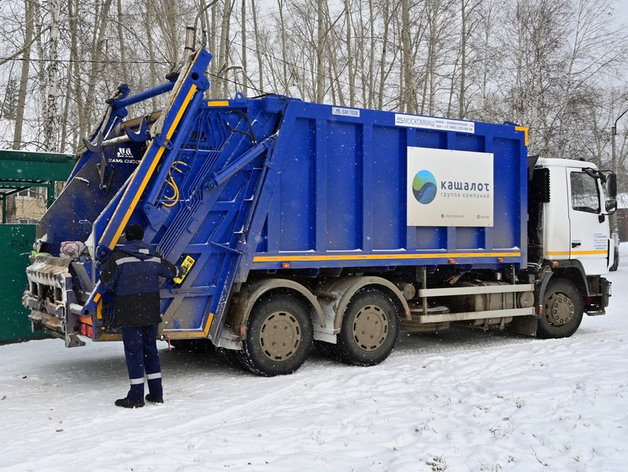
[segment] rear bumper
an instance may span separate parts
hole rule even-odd
[[[64,339],[66,347],[78,347],[86,345],[75,333],[69,333],[66,328],[67,328],[66,320],[58,318],[57,316],[37,310],[32,310],[28,317],[32,324],[32,328],[34,332],[39,331],[43,331],[52,336],[57,338]]]

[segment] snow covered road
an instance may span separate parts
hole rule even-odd
[[[404,335],[389,359],[379,366],[365,368],[345,366],[323,358],[316,351],[300,370],[289,377],[259,378],[230,365],[222,356],[163,349],[162,354],[166,403],[135,410],[118,409],[112,403],[127,392],[127,378],[121,343],[90,343],[84,348],[65,349],[61,340],[44,340],[0,346],[0,471],[57,471],[74,470],[151,472],[174,471],[462,471],[626,471],[628,456],[628,263],[611,275],[614,295],[606,317],[586,318],[573,338],[546,341],[515,335],[458,330],[435,335]],[[622,245],[622,258],[628,262],[628,245]]]

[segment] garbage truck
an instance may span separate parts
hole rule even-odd
[[[393,351],[399,332],[439,332],[455,326],[510,330],[543,338],[570,337],[578,328],[584,315],[604,315],[612,285],[604,276],[615,261],[608,216],[615,210],[616,175],[583,161],[528,156],[528,130],[513,123],[497,124],[322,104],[271,94],[253,98],[206,99],[210,85],[205,73],[212,55],[201,48],[192,54],[180,73],[159,86],[133,95],[125,84],[107,101],[105,115],[77,155],[77,163],[60,195],[38,223],[36,248],[27,271],[28,285],[22,297],[33,327],[65,340],[67,347],[85,345],[84,338],[101,341],[122,339],[111,309],[112,296],[99,281],[100,268],[121,241],[129,223],[144,227],[144,240],[166,259],[187,269],[185,277],[162,281],[160,337],[174,344],[201,340],[226,351],[252,372],[267,376],[292,373],[304,363],[313,344],[333,358],[352,365],[376,365]],[[165,93],[169,105],[148,115],[133,114],[134,106]]]

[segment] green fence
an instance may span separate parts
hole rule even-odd
[[[0,258],[2,265],[0,269],[0,342],[15,341],[42,337],[42,333],[32,333],[30,322],[27,317],[28,311],[21,304],[22,295],[27,285],[27,279],[25,270],[29,263],[28,255],[32,249],[32,245],[35,239],[35,225],[26,225],[0,224]]]
[[[32,249],[32,245],[36,237],[36,225],[0,224],[0,342],[6,342],[43,337],[41,333],[32,333],[30,322],[27,317],[28,311],[22,307],[21,300],[27,281],[25,270],[29,262],[28,255]],[[47,206],[51,205],[54,199],[55,182],[66,181],[76,163],[75,156],[64,154],[6,150],[0,150],[0,201],[2,209],[2,223],[7,223],[7,199],[24,190],[34,187],[47,187]]]

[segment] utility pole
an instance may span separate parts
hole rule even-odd
[[[616,145],[617,125],[618,121],[627,113],[628,113],[628,109],[624,110],[615,121],[611,131],[612,140],[611,144],[612,144],[611,166],[611,170],[615,173],[617,173],[616,150]]]
[[[628,112],[628,108],[619,115],[615,121],[611,131],[611,169],[617,176],[616,142],[617,128],[617,124],[620,119]],[[618,231],[617,220],[617,214],[615,211],[610,217],[611,234]]]

